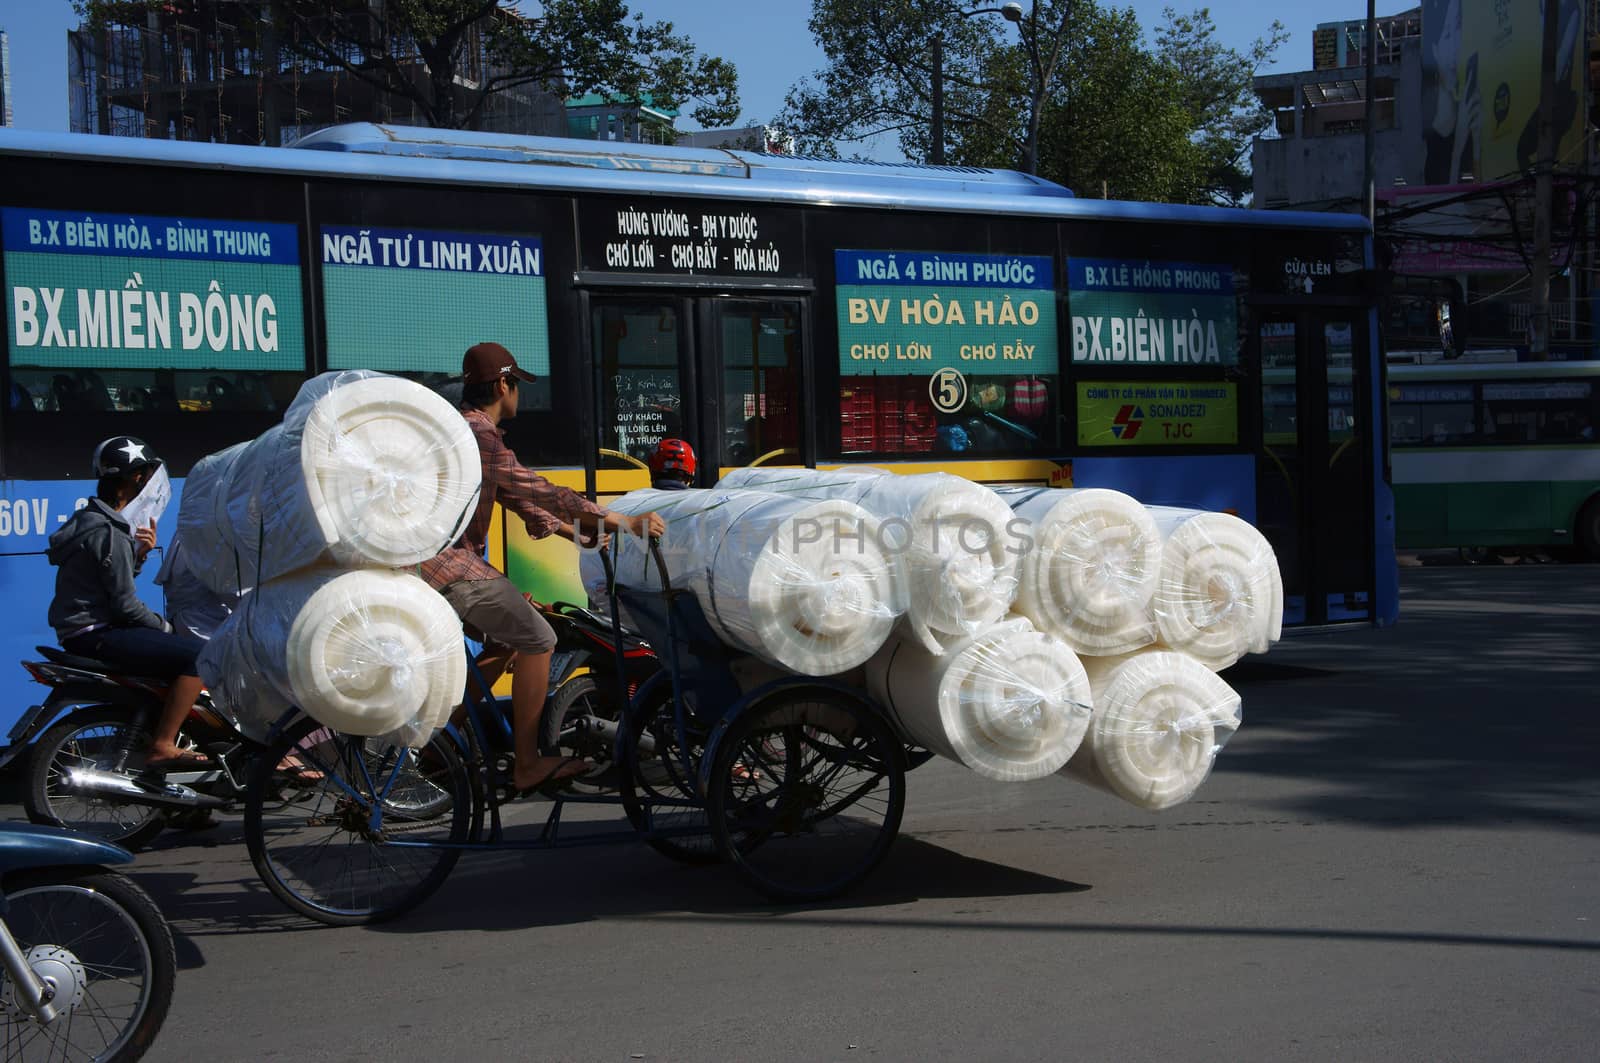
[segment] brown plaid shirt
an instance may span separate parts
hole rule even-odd
[[[502,431],[481,410],[466,408],[462,412],[478,442],[482,464],[482,489],[476,510],[461,539],[420,567],[423,578],[437,590],[459,581],[494,579],[501,575],[483,558],[495,502],[520,516],[533,539],[543,538],[557,531],[564,516],[569,523],[581,514],[600,515],[605,511],[573,491],[554,484],[520,464],[514,453],[504,444]]]

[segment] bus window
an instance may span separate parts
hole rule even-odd
[[[1483,396],[1494,440],[1498,442],[1565,443],[1588,441],[1591,437],[1596,404],[1590,381],[1536,381],[1509,383],[1484,383]],[[1583,435],[1586,427],[1590,429],[1590,438]]]
[[[763,464],[795,464],[801,462],[801,355],[798,310],[792,305],[771,303],[749,304],[735,303],[721,306],[722,406],[723,432],[720,455],[723,466],[742,466],[764,458]]]
[[[681,319],[675,302],[610,304],[593,308],[593,346],[600,369],[600,421],[602,448],[624,454],[639,462],[646,461],[661,439],[684,435],[681,413],[682,385],[679,367]]]

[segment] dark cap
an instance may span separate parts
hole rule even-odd
[[[483,342],[473,346],[466,351],[463,362],[463,376],[466,383],[485,383],[512,376],[531,382],[536,379],[534,375],[520,369],[511,353],[501,344],[493,342]]]

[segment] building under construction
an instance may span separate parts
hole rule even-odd
[[[392,28],[384,0],[343,0],[347,15],[353,12],[336,54],[319,53],[309,42],[316,29],[274,12],[273,0],[169,0],[119,6],[101,23],[69,32],[69,82],[71,127],[75,132],[248,144],[284,145],[316,129],[353,120],[429,125],[424,109],[403,92],[384,91],[351,71],[371,56],[393,56],[403,76],[425,94],[429,89],[429,73],[413,43]],[[483,130],[549,135],[567,132],[562,99],[531,84],[491,94],[472,125]],[[465,114],[484,80],[499,73],[489,55],[488,19],[469,30],[460,51],[454,87]],[[490,19],[518,17],[499,10]]]

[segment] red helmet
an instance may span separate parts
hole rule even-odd
[[[686,480],[692,480],[696,474],[697,460],[693,449],[684,439],[668,438],[660,441],[654,453],[649,457],[648,464],[654,477],[673,475]]]

